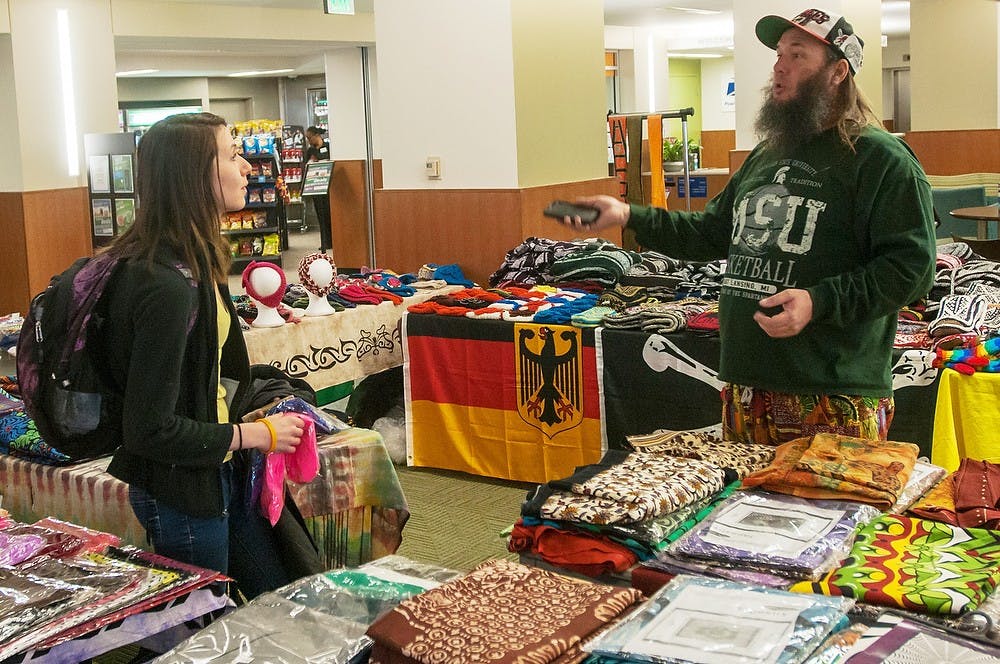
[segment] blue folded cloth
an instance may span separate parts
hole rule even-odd
[[[466,279],[458,264],[450,264],[436,267],[433,273],[433,278],[444,280],[446,283],[460,285],[467,287],[471,287],[475,285],[472,281]]]

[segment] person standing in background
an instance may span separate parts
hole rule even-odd
[[[893,416],[891,358],[899,308],[928,293],[935,275],[935,246],[931,187],[910,147],[884,130],[853,79],[861,66],[863,42],[842,16],[811,8],[790,19],[767,15],[755,25],[759,41],[777,52],[771,79],[755,126],[762,139],[724,189],[702,212],[671,211],[626,203],[609,196],[582,197],[575,202],[600,210],[594,224],[584,227],[579,217],[565,217],[563,224],[588,233],[615,226],[633,229],[640,244],[675,257],[696,260],[728,259],[720,296],[720,379],[724,380],[722,423],[725,438],[773,445],[821,431],[884,441]]]
[[[325,252],[332,248],[332,238],[329,196],[311,196],[318,221],[320,232],[321,245],[318,251]],[[330,144],[324,137],[326,130],[315,126],[311,126],[306,129],[305,135],[309,145],[305,154],[306,161],[325,161],[330,160]]]

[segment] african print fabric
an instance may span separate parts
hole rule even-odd
[[[850,554],[839,567],[817,582],[795,584],[792,591],[849,596],[866,603],[932,614],[959,614],[976,608],[996,587],[1000,574],[1000,532],[981,529],[964,529],[946,524],[898,515],[882,515],[860,529]]]
[[[723,438],[761,444],[777,445],[801,437],[823,432],[874,439],[885,439],[894,414],[895,407],[893,399],[844,395],[802,395],[781,393],[732,384],[723,389]]]
[[[566,479],[549,481],[548,485],[540,486],[522,508],[522,515],[599,524],[641,522],[676,510],[721,491],[725,484],[725,472],[719,467],[699,460],[657,456],[613,450],[607,453],[600,464],[578,468],[574,475]]]
[[[915,444],[889,441],[876,441],[824,433],[791,441],[778,447],[774,460],[768,468],[744,478],[744,487],[756,487],[806,498],[854,500],[873,504],[886,511],[896,503],[912,472],[919,450]]]
[[[646,453],[702,460],[733,471],[741,478],[766,467],[774,459],[774,447],[731,441],[722,441],[710,435],[687,431],[676,432],[663,430],[658,430],[646,435],[627,436],[627,444],[637,451]]]
[[[639,591],[629,588],[618,588],[570,578],[504,560],[489,560],[466,575],[404,601],[372,624],[366,632],[375,642],[370,662],[385,664],[396,662],[488,662],[498,664],[509,662],[531,662],[535,664],[564,660],[578,650],[581,642],[628,610],[643,597]]]

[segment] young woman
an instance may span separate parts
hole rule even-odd
[[[209,113],[174,115],[153,125],[139,142],[136,172],[139,207],[134,224],[107,250],[122,260],[103,297],[103,347],[107,377],[122,393],[123,444],[115,453],[108,472],[129,484],[129,500],[155,551],[170,558],[223,572],[234,578],[247,599],[293,580],[308,570],[289,564],[286,546],[247,497],[247,451],[293,452],[304,429],[297,415],[275,415],[253,423],[237,423],[250,381],[249,361],[238,320],[227,287],[229,252],[220,232],[220,219],[226,212],[243,209],[250,166],[241,156],[223,118]]]

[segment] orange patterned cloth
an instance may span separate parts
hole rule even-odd
[[[795,439],[779,446],[770,466],[745,478],[743,487],[760,487],[767,490],[813,499],[843,499],[869,503],[883,510],[891,508],[904,488],[916,462],[920,449],[913,443],[871,440],[821,432],[811,437]]]
[[[953,525],[958,525],[956,512],[954,474],[950,474],[932,488],[909,509],[908,513],[924,518],[947,523]]]

